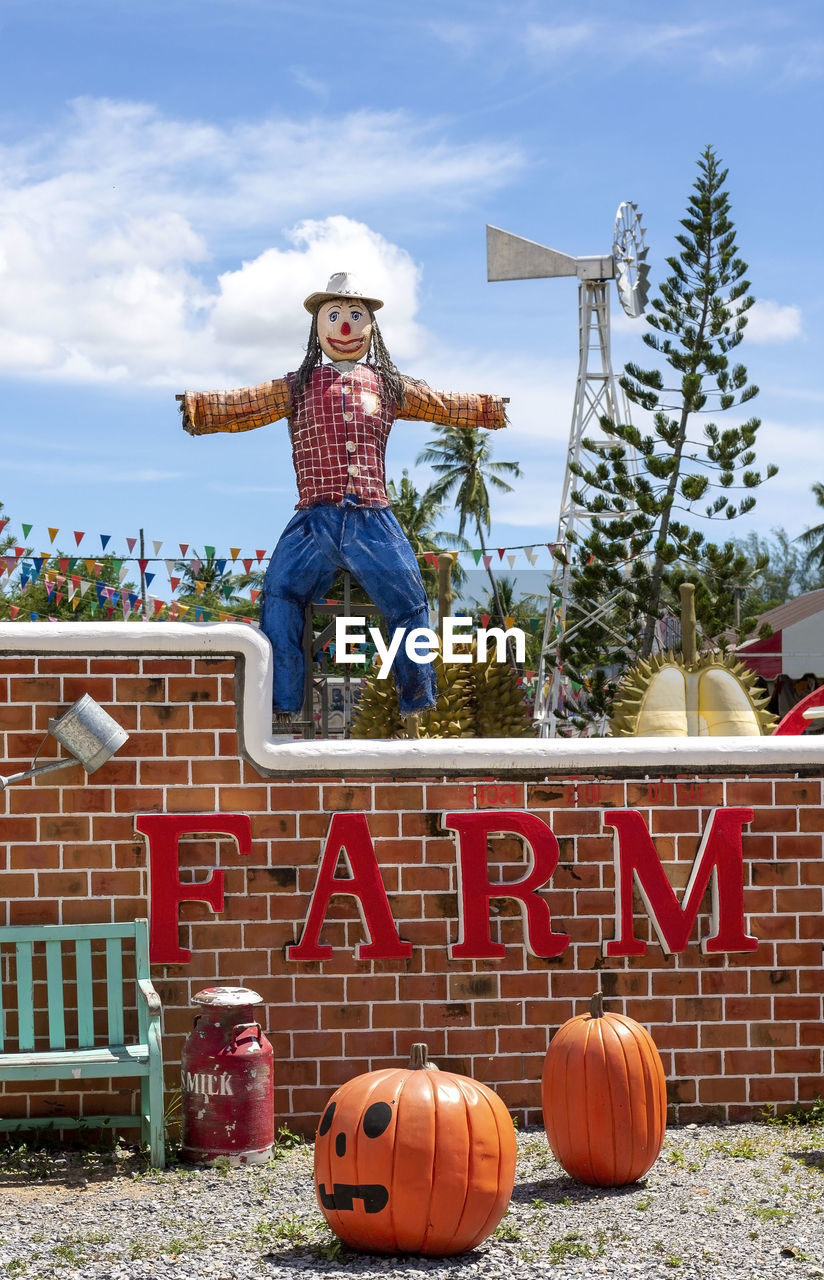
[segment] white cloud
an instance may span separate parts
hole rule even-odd
[[[789,342],[802,336],[802,317],[800,308],[795,305],[785,305],[766,299],[758,299],[749,311],[746,331],[746,340],[757,345],[765,345]]]
[[[407,253],[352,216],[306,217],[342,207],[379,210],[414,195],[417,208],[443,210],[505,181],[522,163],[519,154],[500,144],[451,145],[431,127],[400,113],[357,113],[333,120],[319,117],[304,123],[282,118],[222,127],[171,119],[146,104],[84,99],[74,103],[68,119],[35,138],[0,147],[0,372],[81,381],[227,385],[232,376],[246,381],[264,368],[285,369],[306,338],[306,318],[299,305],[306,293],[323,286],[332,270],[355,269],[393,303],[389,329],[401,355],[415,352],[422,337],[414,321],[418,272]],[[223,240],[261,229],[289,247],[266,249],[237,269],[215,277],[213,263]]]
[[[529,54],[544,56],[559,56],[588,43],[594,38],[598,29],[598,24],[588,23],[580,23],[561,25],[552,25],[531,23],[526,30],[524,42]]]

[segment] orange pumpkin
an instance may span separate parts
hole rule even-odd
[[[661,1151],[666,1125],[666,1084],[661,1060],[651,1036],[641,1025],[624,1015],[603,1012],[603,997],[599,992],[593,999],[589,1013],[569,1019],[558,1031],[547,1050],[542,1078],[542,1103],[544,1122],[550,1146],[559,1163],[573,1177],[591,1186],[618,1186],[631,1183],[647,1172]]]
[[[442,1071],[429,1062],[426,1044],[413,1045],[409,1068],[380,1070],[358,1076],[341,1086],[333,1095],[321,1118],[315,1141],[315,1188],[321,1210],[332,1231],[351,1247],[368,1252],[452,1255],[474,1248],[494,1230],[506,1211],[514,1184],[516,1141],[512,1121],[501,1099],[483,1084],[464,1076]]]

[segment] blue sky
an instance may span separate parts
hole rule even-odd
[[[48,547],[47,527],[60,528],[57,544],[74,549],[73,530],[86,530],[88,555],[106,532],[118,550],[141,528],[171,557],[179,544],[271,549],[297,500],[284,424],[236,436],[191,438],[180,430],[173,393],[186,387],[239,386],[279,375],[299,363],[308,325],[300,301],[338,269],[354,270],[386,300],[381,326],[398,367],[439,387],[496,391],[510,397],[511,427],[494,438],[495,457],[520,461],[525,474],[513,495],[496,500],[491,546],[539,544],[555,539],[577,360],[576,283],[570,280],[487,283],[484,226],[488,222],[574,255],[609,253],[617,205],[636,200],[647,225],[653,288],[662,277],[704,146],[712,143],[725,164],[739,244],[758,301],[740,355],[762,392],[751,408],[763,417],[758,460],[780,464],[751,517],[716,529],[718,538],[782,525],[793,537],[821,517],[809,487],[824,478],[821,267],[823,22],[819,3],[596,1],[590,4],[363,0],[354,6],[286,0],[1,0],[0,13],[0,494],[15,529],[30,522],[35,550]],[[408,466],[420,488],[428,477],[413,461],[429,435],[425,424],[397,423],[390,442],[389,474]],[[643,320],[628,321],[614,304],[613,360],[644,359]]]

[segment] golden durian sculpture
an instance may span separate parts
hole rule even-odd
[[[611,736],[681,737],[686,736],[759,736],[771,733],[777,718],[765,708],[769,697],[757,687],[756,676],[739,659],[717,652],[696,654],[693,585],[684,583],[681,587],[683,652],[660,654],[638,662],[623,675],[614,700],[610,728]]]

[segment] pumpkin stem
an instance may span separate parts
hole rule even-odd
[[[602,990],[598,990],[591,998],[590,1007],[590,1016],[593,1018],[600,1018],[604,1016],[604,999]]]
[[[409,1065],[409,1069],[420,1069],[433,1071],[437,1071],[438,1067],[434,1063],[430,1062],[428,1055],[428,1047],[426,1043],[414,1043],[411,1047]]]

